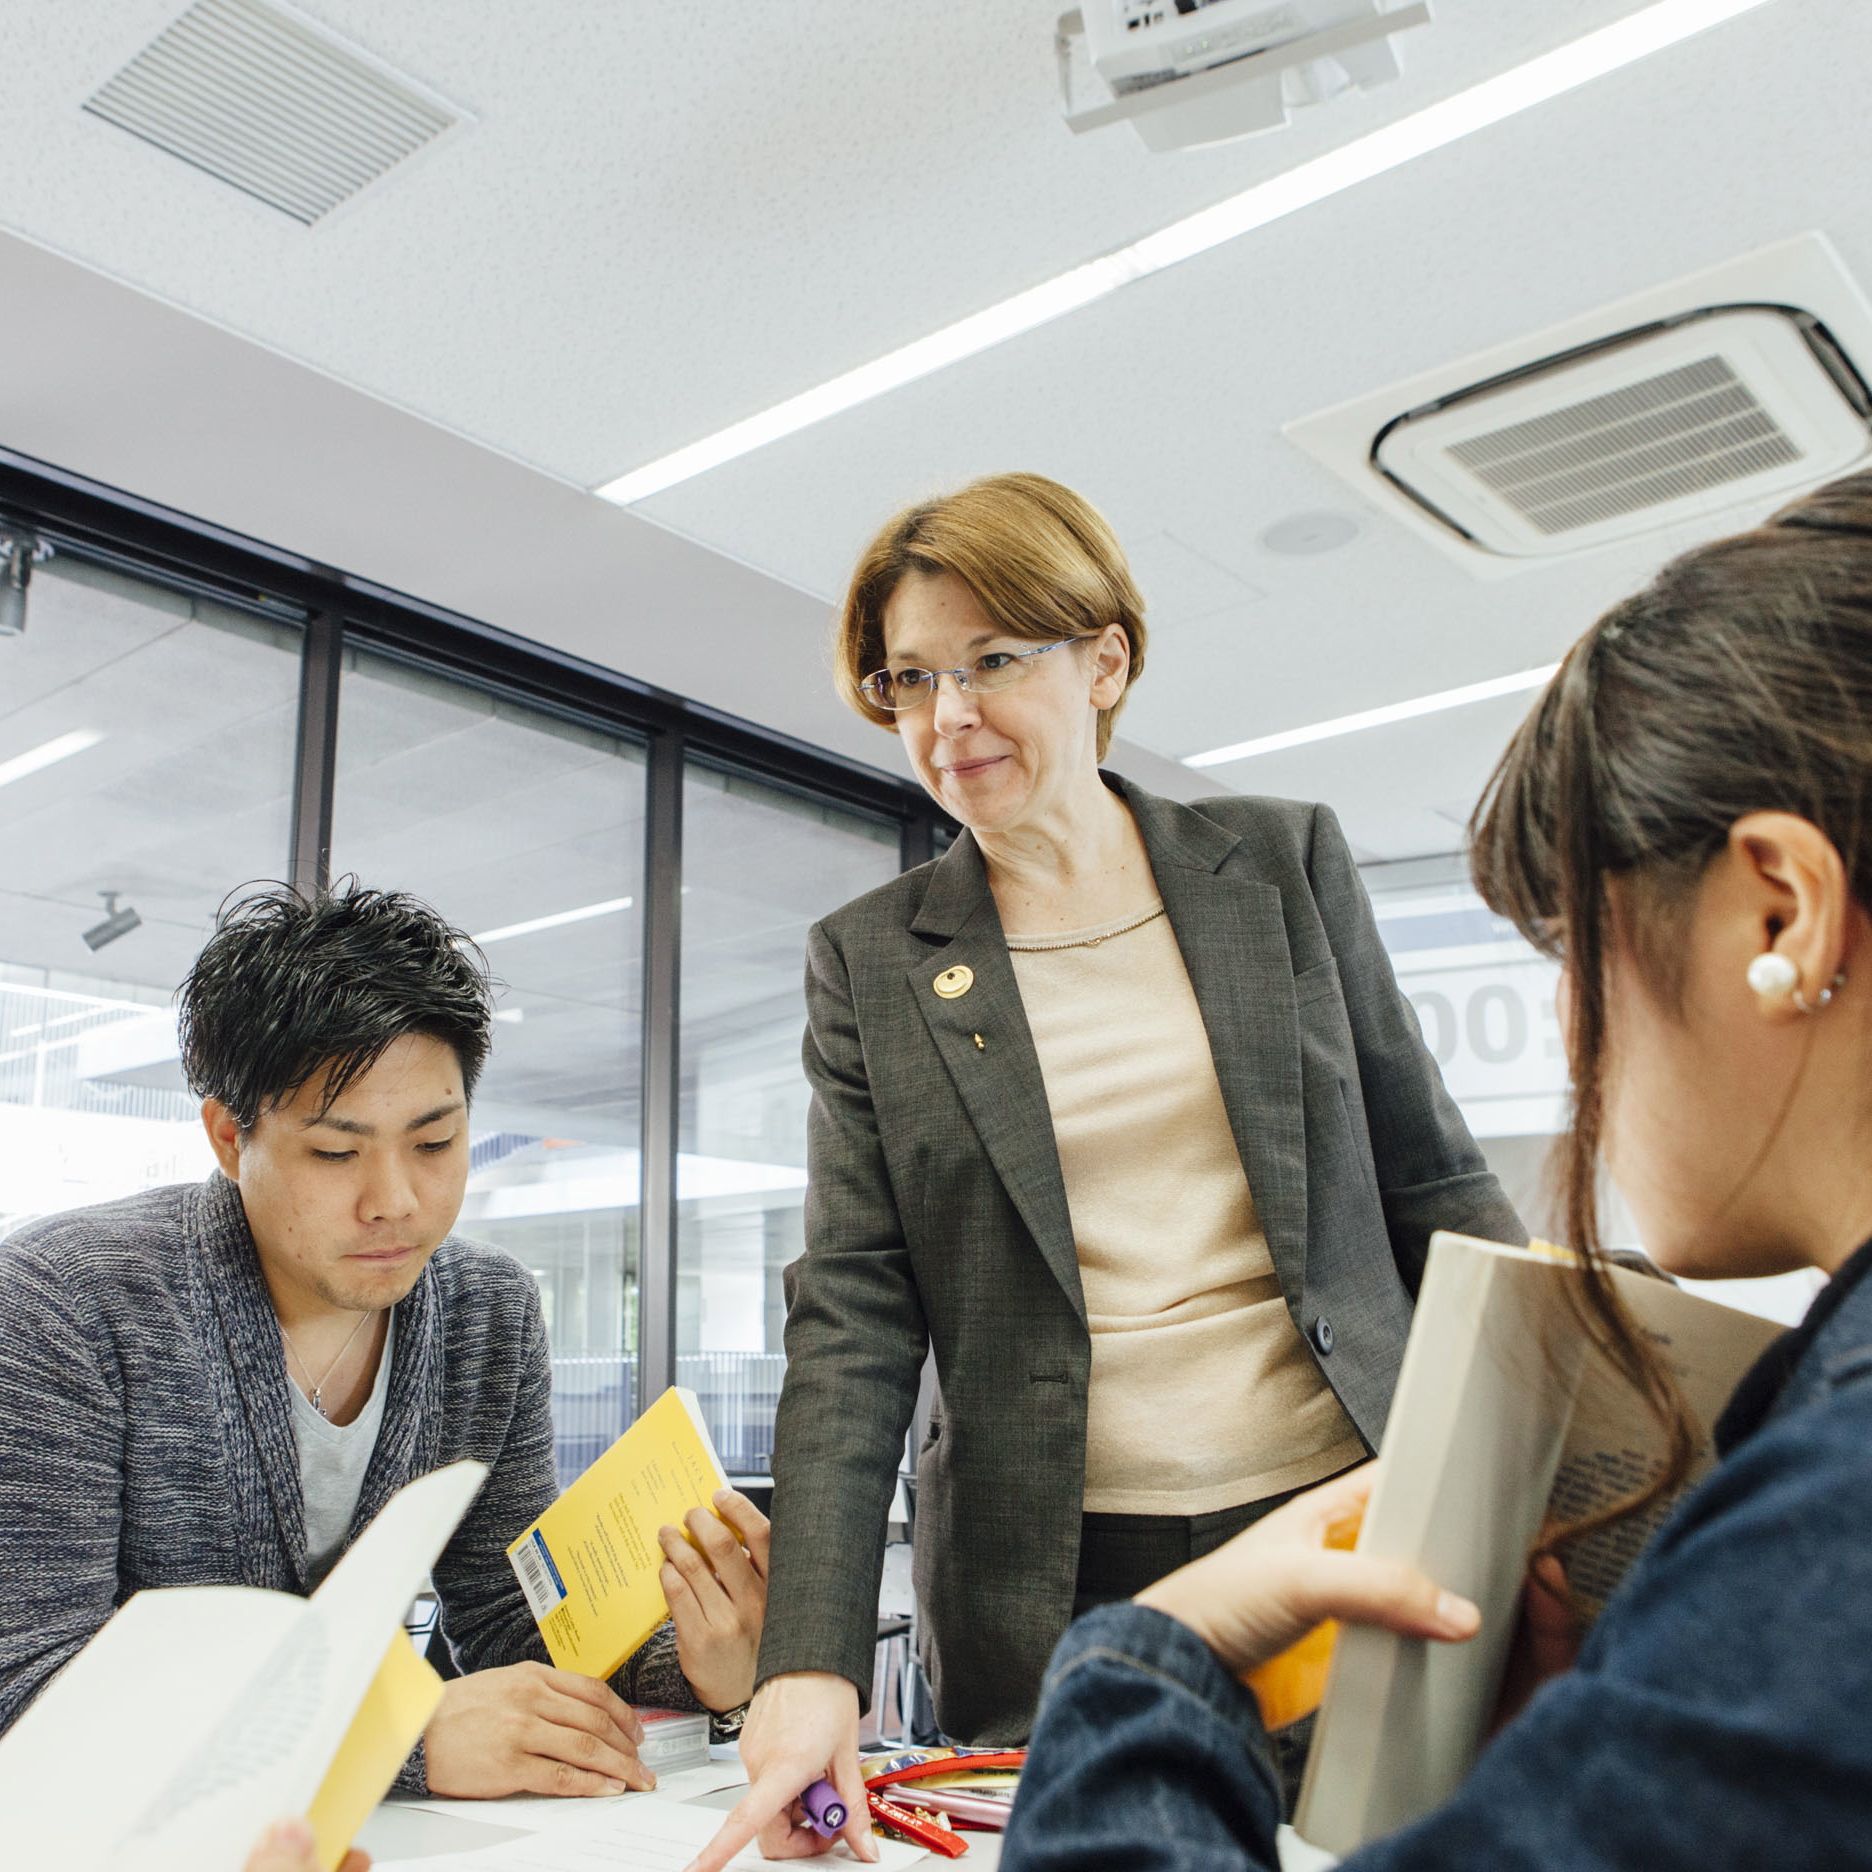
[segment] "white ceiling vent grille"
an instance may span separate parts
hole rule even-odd
[[[199,0],[84,103],[83,108],[309,226],[463,120],[463,113],[312,22],[279,5],[256,0]]]
[[[1496,379],[1460,389],[1385,426],[1372,446],[1372,464],[1423,509],[1487,552],[1538,558],[1610,542],[1730,505],[1808,486],[1863,460],[1872,449],[1867,388],[1816,319],[1783,306],[1710,307],[1538,362]]]
[[[1801,451],[1722,356],[1709,356],[1630,386],[1451,447],[1450,456],[1497,492],[1544,535],[1558,535],[1801,461]]]

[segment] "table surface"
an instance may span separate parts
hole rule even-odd
[[[408,1860],[469,1851],[544,1829],[556,1817],[610,1802],[536,1800],[417,1802],[393,1798],[381,1804],[355,1842],[376,1861]],[[675,1778],[670,1791],[689,1804],[726,1811],[736,1805],[746,1787],[734,1745],[712,1746],[711,1761],[720,1772],[708,1777],[697,1771]],[[1001,1839],[997,1833],[970,1831],[968,1853],[957,1865],[980,1872],[991,1872],[999,1863]],[[709,1778],[719,1783],[729,1775],[733,1779],[713,1791],[684,1795],[682,1785]],[[953,1863],[931,1857],[927,1863],[932,1867]],[[623,1796],[618,1805],[635,1797]],[[854,1863],[841,1856],[839,1863]]]
[[[560,1820],[603,1803],[531,1799],[494,1802],[411,1802],[392,1798],[378,1807],[356,1841],[376,1861],[407,1860],[469,1851],[550,1827],[556,1815]],[[694,1770],[668,1779],[668,1792],[695,1805],[727,1811],[737,1803],[745,1786],[734,1744],[711,1747],[711,1771]],[[955,1864],[973,1872],[993,1872],[1000,1862],[1001,1835],[985,1831],[969,1831],[969,1852],[957,1863],[930,1856],[926,1862],[931,1869]],[[1338,1862],[1282,1827],[1279,1844],[1282,1872],[1326,1872]],[[684,1794],[683,1787],[712,1784],[709,1791]],[[842,1854],[836,1861],[816,1860],[815,1865],[855,1863]]]

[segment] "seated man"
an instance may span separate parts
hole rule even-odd
[[[35,1223],[0,1245],[0,1733],[131,1593],[146,1587],[227,1582],[309,1593],[401,1484],[464,1456],[489,1464],[491,1475],[433,1570],[446,1638],[465,1675],[452,1683],[398,1785],[452,1795],[613,1792],[650,1785],[629,1701],[731,1712],[750,1696],[765,1592],[766,1521],[739,1495],[717,1498],[743,1544],[709,1515],[690,1518],[705,1558],[666,1529],[664,1581],[676,1613],[608,1685],[552,1669],[504,1549],[556,1496],[547,1334],[533,1277],[509,1255],[450,1236],[469,1175],[468,1105],[490,1044],[491,1001],[479,954],[429,909],[407,897],[351,887],[310,900],[280,888],[226,911],[179,995],[182,1060],[221,1169],[203,1184],[170,1187]]]

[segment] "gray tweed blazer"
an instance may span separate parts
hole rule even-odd
[[[47,1219],[0,1243],[0,1733],[132,1593],[148,1587],[233,1583],[297,1593],[307,1591],[303,1502],[281,1341],[236,1186],[217,1173],[204,1184],[176,1186]],[[349,1537],[354,1540],[402,1484],[465,1456],[489,1464],[491,1475],[433,1569],[445,1633],[462,1670],[547,1658],[504,1548],[555,1496],[548,1343],[534,1281],[506,1254],[451,1236],[400,1305],[389,1394]],[[694,1708],[667,1623],[618,1675],[618,1691],[632,1701]],[[398,1786],[425,1788],[420,1744]]]
[[[963,1741],[1015,1741],[1027,1734],[1047,1657],[1070,1619],[1078,1557],[1090,1349],[1073,1232],[1040,1072],[980,851],[966,833],[947,854],[838,910],[808,936],[806,1069],[812,1085],[805,1255],[789,1269],[788,1370],[777,1414],[771,1591],[759,1675],[821,1669],[869,1686],[887,1509],[927,1349],[933,1346],[940,1397],[919,1461],[914,1576],[939,1722]],[[1133,808],[1205,1022],[1230,1123],[1293,1319],[1368,1446],[1378,1445],[1432,1231],[1442,1227],[1520,1243],[1526,1235],[1447,1094],[1393,975],[1343,834],[1325,806],[1236,796],[1184,807],[1107,776]],[[945,1000],[934,979],[959,965],[974,971],[968,993]]]

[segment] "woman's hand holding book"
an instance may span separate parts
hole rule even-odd
[[[1376,1465],[1369,1463],[1300,1496],[1212,1552],[1139,1593],[1135,1602],[1169,1614],[1197,1634],[1233,1673],[1246,1678],[1328,1620],[1378,1626],[1406,1635],[1452,1642],[1467,1640],[1479,1630],[1479,1612],[1469,1601],[1440,1588],[1414,1567],[1351,1552],[1347,1535],[1361,1517],[1376,1476]]]

